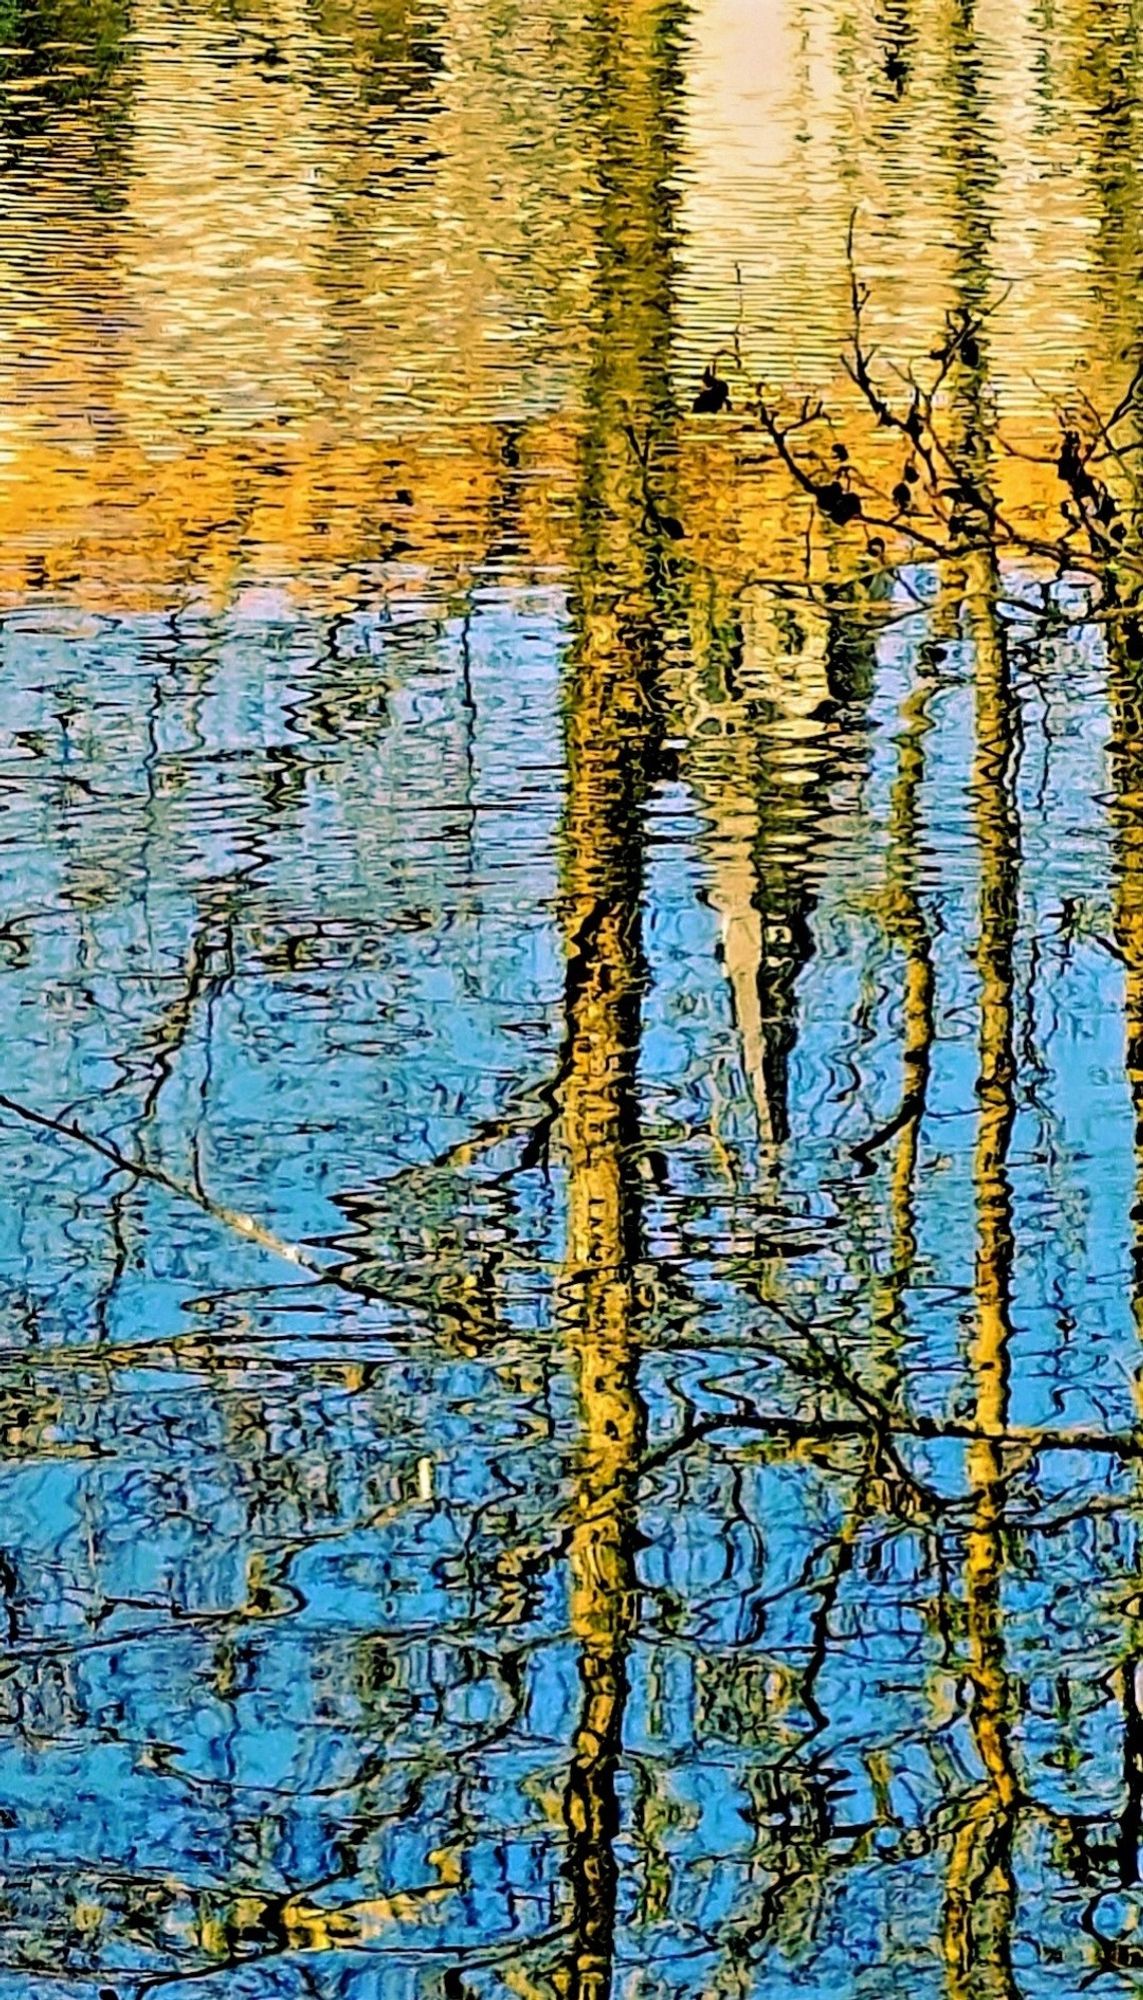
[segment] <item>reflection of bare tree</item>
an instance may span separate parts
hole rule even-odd
[[[980,987],[977,1084],[978,1120],[973,1166],[976,1205],[975,1310],[968,1358],[975,1424],[982,1435],[965,1453],[971,1509],[965,1537],[964,1592],[972,1730],[984,1777],[953,1838],[946,1884],[944,1939],[950,2000],[1013,1995],[1011,1935],[1015,1912],[1013,1849],[1020,1792],[1010,1749],[1011,1696],[1006,1665],[1001,1595],[1005,1564],[1005,1465],[998,1439],[1008,1427],[1013,1229],[1008,1162],[1016,1105],[1014,958],[1018,925],[1019,823],[1015,792],[1017,726],[1008,647],[997,610],[1002,590],[994,544],[991,461],[994,450],[986,320],[990,282],[990,196],[995,183],[974,0],[961,0],[950,16],[949,89],[957,110],[957,145],[952,174],[957,298],[954,322],[969,330],[953,360],[954,432],[948,457],[960,490],[966,536],[979,544],[964,564],[963,587],[975,692],[975,745],[972,783],[979,876],[977,966]]]
[[[936,983],[931,925],[918,884],[925,832],[921,810],[921,792],[925,775],[925,739],[930,727],[929,708],[937,682],[936,657],[953,626],[946,606],[918,651],[919,675],[904,704],[890,814],[889,845],[883,919],[887,936],[904,961],[901,988],[901,1088],[897,1108],[889,1119],[854,1148],[854,1157],[869,1171],[884,1147],[889,1153],[889,1237],[886,1269],[872,1296],[873,1363],[883,1380],[878,1386],[900,1388],[900,1351],[905,1293],[914,1276],[916,1253],[916,1185],[923,1124],[927,1107],[935,1034]]]
[[[1137,1334],[1143,1338],[1143,813],[1143,704],[1139,670],[1143,641],[1137,610],[1140,512],[1138,370],[1143,358],[1143,333],[1136,301],[1140,230],[1139,99],[1123,85],[1140,58],[1139,24],[1135,16],[1118,18],[1084,7],[1086,60],[1078,82],[1091,107],[1094,144],[1092,175],[1100,224],[1100,263],[1120,338],[1135,368],[1118,462],[1129,467],[1132,496],[1126,570],[1112,585],[1123,598],[1129,615],[1109,623],[1107,634],[1114,813],[1116,828],[1114,935],[1124,977],[1125,1064],[1134,1124],[1135,1194],[1132,1215],[1132,1303]],[[1140,1712],[1141,1659],[1134,1634],[1122,1664],[1123,1747],[1122,1760],[1123,1803],[1115,1840],[1118,1881],[1127,1888],[1139,1882],[1143,1833],[1143,1723]]]
[[[636,1488],[645,1421],[637,1386],[640,1230],[637,1076],[642,984],[643,811],[661,736],[660,661],[674,524],[665,508],[658,448],[670,409],[671,244],[669,178],[677,89],[677,11],[672,0],[630,10],[599,0],[591,20],[600,196],[597,352],[588,385],[574,605],[575,631],[566,696],[568,791],[565,825],[566,1038],[560,1101],[568,1178],[567,1248],[560,1298],[575,1369],[581,1423],[569,1548],[572,1627],[580,1646],[580,1704],[564,1801],[573,1934],[557,1983],[571,1995],[606,2000],[611,1988],[618,1887],[618,1777],[635,1600]]]
[[[995,616],[996,578],[985,562],[966,578],[973,632],[977,746],[974,782],[980,874],[978,1128],[974,1164],[977,1210],[975,1328],[968,1359],[974,1386],[974,1421],[982,1436],[967,1449],[966,1470],[973,1501],[965,1542],[965,1606],[973,1732],[985,1780],[956,1832],[949,1863],[945,1926],[950,1995],[1011,1994],[1010,1934],[1014,1913],[1012,1846],[1019,1792],[1010,1743],[1010,1691],[1005,1663],[1001,1600],[1004,1565],[1005,1466],[1001,1438],[1008,1426],[1011,1273],[1014,1247],[1007,1162],[1015,1111],[1013,956],[1017,919],[1017,846],[1012,784],[1014,754],[1013,701],[1006,646]]]

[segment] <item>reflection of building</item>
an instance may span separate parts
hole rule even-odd
[[[222,591],[239,567],[295,577],[377,562],[394,543],[461,573],[481,552],[498,449],[486,426],[513,423],[525,474],[522,564],[566,560],[570,494],[589,359],[600,192],[588,130],[592,97],[590,21],[546,7],[522,20],[504,8],[384,0],[347,14],[332,1],[315,15],[284,0],[231,24],[148,0],[126,41],[117,14],[40,8],[23,17],[40,48],[2,107],[0,294],[8,343],[0,352],[0,586],[19,590],[31,561],[87,590],[205,583]],[[926,354],[956,287],[949,218],[955,206],[957,9],[938,0],[843,21],[834,6],[742,8],[739,0],[709,0],[687,23],[678,194],[682,215],[672,364],[688,381],[739,322],[750,369],[772,383],[841,385],[837,357],[849,333],[845,230],[855,204],[874,336],[899,359]],[[1092,22],[1077,0],[1051,38],[1028,8],[1019,34],[994,2],[976,10],[980,73],[975,112],[994,160],[995,274],[1019,280],[993,331],[993,378],[1028,409],[1028,382],[1062,391],[1077,353],[1115,362],[1101,245],[1087,226],[1092,192],[1115,173],[1081,53]],[[749,571],[789,558],[791,521],[756,468],[747,476],[713,433],[687,427],[681,472],[689,536]],[[1104,105],[1130,70],[1129,38],[1099,40]],[[74,42],[91,55],[78,84],[52,72],[49,43]],[[1051,480],[1010,463],[1002,474],[1023,497],[1044,496]],[[406,489],[418,504],[398,520],[388,503]],[[1115,286],[1130,289],[1131,259],[1119,257]]]
[[[696,13],[690,69],[689,166],[680,293],[684,338],[711,324],[711,297],[742,271],[746,328],[755,369],[771,383],[833,384],[850,320],[844,245],[849,216],[857,208],[862,269],[873,285],[875,334],[885,352],[925,355],[951,299],[955,260],[950,248],[961,118],[956,85],[957,45],[970,15],[981,75],[980,130],[968,138],[987,147],[996,175],[993,271],[1014,288],[996,333],[993,375],[1007,397],[1035,416],[1045,394],[1066,393],[1077,353],[1115,365],[1096,278],[1089,177],[1106,142],[1106,128],[1089,114],[1093,52],[1124,13],[1073,0],[1047,18],[1026,0],[1014,8],[989,0],[964,8],[952,0],[887,0],[862,8],[787,0],[711,0]]]
[[[812,952],[814,848],[840,751],[853,755],[852,733],[871,688],[875,627],[848,618],[842,607],[826,612],[755,585],[739,593],[728,631],[706,630],[697,640],[707,653],[682,680],[678,696],[688,745],[683,765],[706,824],[702,845],[709,872],[709,897],[719,916],[723,959],[731,991],[742,1059],[764,1144],[783,1142],[789,1129],[788,1064],[797,1038],[797,981]]]

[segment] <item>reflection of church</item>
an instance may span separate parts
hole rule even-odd
[[[679,677],[677,694],[687,740],[684,767],[706,825],[701,847],[709,870],[708,897],[719,916],[722,956],[731,990],[743,1064],[764,1143],[781,1144],[789,1134],[788,1067],[797,1037],[797,982],[813,951],[811,925],[821,828],[840,757],[859,762],[862,712],[872,687],[875,629],[845,616],[844,607],[827,610],[757,587],[740,592],[732,615],[700,636],[707,657]]]

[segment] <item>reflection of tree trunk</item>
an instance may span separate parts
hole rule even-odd
[[[1018,849],[1012,770],[1015,747],[1009,665],[996,609],[997,583],[993,561],[985,556],[969,579],[976,686],[976,827],[980,871],[978,1128],[974,1164],[977,1212],[976,1327],[969,1360],[975,1384],[974,1422],[986,1436],[968,1448],[968,1481],[975,1501],[965,1551],[965,1594],[973,1731],[986,1779],[957,1834],[950,1862],[946,1906],[946,1946],[951,1996],[1013,1992],[1009,1951],[1015,1892],[1011,1850],[1018,1790],[1012,1759],[1009,1720],[1010,1693],[1004,1657],[1002,1609],[1004,1498],[1002,1449],[994,1440],[1007,1426],[1013,1232],[1007,1160],[1015,1113],[1013,957],[1017,925]]]
[[[574,1944],[568,1969],[570,1991],[589,2000],[604,2000],[609,1990],[617,1884],[614,1842],[617,1825],[616,1779],[626,1692],[626,1663],[634,1594],[633,1545],[636,1471],[644,1430],[637,1390],[635,1264],[639,1229],[636,1075],[640,1013],[641,749],[647,726],[634,703],[628,725],[616,720],[617,708],[640,691],[639,660],[605,628],[600,635],[584,624],[573,680],[570,728],[567,883],[569,923],[568,1040],[562,1119],[570,1182],[564,1306],[574,1356],[582,1426],[570,1550],[572,1627],[580,1646],[581,1704],[565,1798],[569,1872],[573,1887]]]
[[[1137,656],[1143,651],[1129,625],[1113,620],[1107,631],[1111,725],[1111,757],[1116,835],[1114,918],[1115,937],[1124,967],[1125,1066],[1132,1107],[1135,1165],[1135,1193],[1131,1217],[1132,1303],[1137,1334],[1143,1339],[1143,681]],[[1124,1801],[1117,1842],[1121,1880],[1129,1886],[1139,1879],[1141,1832],[1143,1828],[1143,1733],[1139,1710],[1140,1659],[1134,1652],[1123,1663],[1123,1767]]]
[[[831,782],[837,767],[840,711],[864,711],[872,693],[876,669],[876,646],[872,628],[863,616],[855,617],[840,595],[825,610],[822,667],[828,692],[829,713],[820,718],[820,737],[807,752],[815,768],[813,778],[792,789],[771,762],[772,748],[763,741],[756,746],[754,775],[756,831],[751,858],[754,878],[753,906],[757,915],[759,946],[755,975],[756,1004],[762,1028],[759,1097],[767,1106],[770,1136],[781,1145],[790,1132],[790,1068],[799,1035],[798,983],[815,951],[811,922],[817,900],[810,851],[818,823],[832,811]]]
[[[1138,305],[1140,238],[1139,115],[1137,94],[1124,81],[1137,72],[1140,52],[1139,24],[1133,10],[1122,12],[1085,4],[1081,8],[1083,60],[1075,79],[1088,104],[1094,205],[1101,224],[1098,241],[1103,295],[1115,339],[1108,344],[1136,365],[1143,357],[1143,330]],[[1113,814],[1116,826],[1114,870],[1114,933],[1124,967],[1125,1064],[1134,1124],[1135,1196],[1132,1213],[1132,1301],[1137,1337],[1143,1338],[1143,669],[1143,621],[1137,616],[1112,619],[1107,625]],[[1134,1651],[1123,1665],[1123,1803],[1117,1841],[1120,1879],[1127,1886],[1139,1881],[1143,1809],[1143,1726],[1140,1709],[1143,1663]],[[1125,607],[1138,602],[1138,565],[1143,547],[1143,488],[1139,476],[1138,421],[1131,425],[1131,452],[1124,461],[1132,477],[1130,528],[1122,571],[1108,574],[1109,591]]]
[[[797,1038],[797,981],[814,950],[809,920],[814,902],[800,863],[781,851],[783,815],[796,824],[803,816],[811,824],[818,800],[811,790],[802,798],[773,777],[764,747],[747,734],[755,720],[747,713],[744,730],[726,738],[718,768],[712,771],[709,745],[705,743],[702,769],[692,755],[688,772],[709,813],[711,826],[703,844],[709,869],[708,897],[720,920],[722,954],[745,1073],[757,1117],[759,1138],[768,1154],[789,1136],[789,1069]]]
[[[825,610],[796,616],[789,606],[759,590],[747,618],[740,604],[731,618],[702,632],[680,709],[687,740],[685,774],[708,823],[702,846],[708,871],[707,895],[720,920],[721,947],[743,1064],[769,1166],[790,1131],[790,1068],[799,1033],[798,983],[814,951],[812,919],[816,898],[813,852],[821,822],[834,811],[832,785],[844,736],[869,698],[876,669],[873,626],[839,599]],[[796,742],[808,768],[794,778],[788,763]],[[785,713],[782,693],[793,690]]]
[[[889,874],[885,904],[885,929],[904,957],[902,988],[902,1084],[898,1109],[888,1126],[874,1136],[878,1145],[892,1139],[889,1174],[889,1252],[887,1273],[874,1295],[872,1321],[876,1344],[873,1356],[882,1395],[898,1383],[898,1349],[904,1293],[911,1280],[916,1253],[915,1213],[916,1177],[922,1123],[926,1110],[935,1031],[936,980],[930,927],[918,886],[918,847],[922,836],[921,797],[925,774],[925,737],[930,727],[928,708],[936,685],[931,666],[933,643],[953,636],[946,606],[945,621],[932,632],[919,680],[905,704],[889,818]],[[857,1150],[869,1157],[869,1146]]]
[[[1015,1116],[1014,952],[1017,934],[1019,850],[1014,778],[1016,747],[1010,665],[997,607],[999,583],[995,553],[989,548],[967,561],[964,580],[975,684],[974,804],[979,873],[979,974],[978,1121],[973,1170],[976,1203],[975,1328],[969,1359],[974,1391],[974,1423],[985,1436],[969,1447],[966,1467],[973,1508],[966,1540],[964,1580],[972,1729],[985,1778],[954,1839],[947,1880],[945,1941],[950,2000],[1014,1994],[1010,1953],[1015,1894],[1012,1852],[1019,1792],[1012,1757],[1001,1596],[1004,1567],[1004,1461],[997,1439],[1007,1425],[1013,1238],[1008,1156]],[[951,15],[951,83],[962,141],[954,182],[957,238],[957,303],[965,324],[977,323],[989,300],[990,194],[996,175],[987,147],[988,110],[982,95],[974,0],[957,0]],[[991,429],[983,329],[957,372],[958,459],[974,492],[990,491]],[[976,530],[983,541],[987,522],[981,517]]]
[[[1117,822],[1115,904],[1115,936],[1124,965],[1125,1061],[1133,1114],[1135,1165],[1135,1197],[1132,1210],[1132,1302],[1137,1334],[1143,1339],[1143,690],[1138,667],[1118,625],[1109,627],[1113,789]],[[1143,1827],[1143,1734],[1139,1713],[1140,1660],[1134,1653],[1124,1662],[1124,1802],[1118,1841],[1121,1879],[1131,1885],[1139,1879],[1141,1831]]]
[[[640,1230],[637,1077],[642,983],[643,809],[660,742],[658,650],[669,566],[660,452],[669,405],[671,242],[668,182],[675,73],[671,5],[661,0],[631,9],[599,0],[592,20],[600,197],[597,349],[589,381],[581,492],[581,528],[567,701],[568,790],[563,881],[568,962],[562,1124],[568,1176],[568,1228],[561,1304],[575,1369],[581,1425],[570,1549],[571,1619],[580,1650],[580,1704],[564,1801],[573,1936],[557,1979],[562,1991],[589,2000],[605,2000],[611,1985],[617,1898],[617,1790],[635,1590],[634,1551],[637,1474],[645,1423],[637,1386],[636,1293]]]

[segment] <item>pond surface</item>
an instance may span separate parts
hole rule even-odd
[[[8,0],[0,33],[0,1986],[2,2000],[304,2000],[938,2000],[1067,2000],[1143,1977],[1143,757],[1137,496],[1098,607],[1083,567],[1046,556],[1075,521],[1056,460],[1069,422],[1097,440],[1143,349],[1143,17],[1133,5],[814,0],[538,0],[287,0],[265,7],[150,0]],[[945,354],[953,394],[939,475],[978,525],[934,536],[869,525],[893,424],[865,421],[853,348],[856,292],[886,396]],[[837,487],[796,454],[822,425]],[[868,450],[861,518],[837,505]]]

